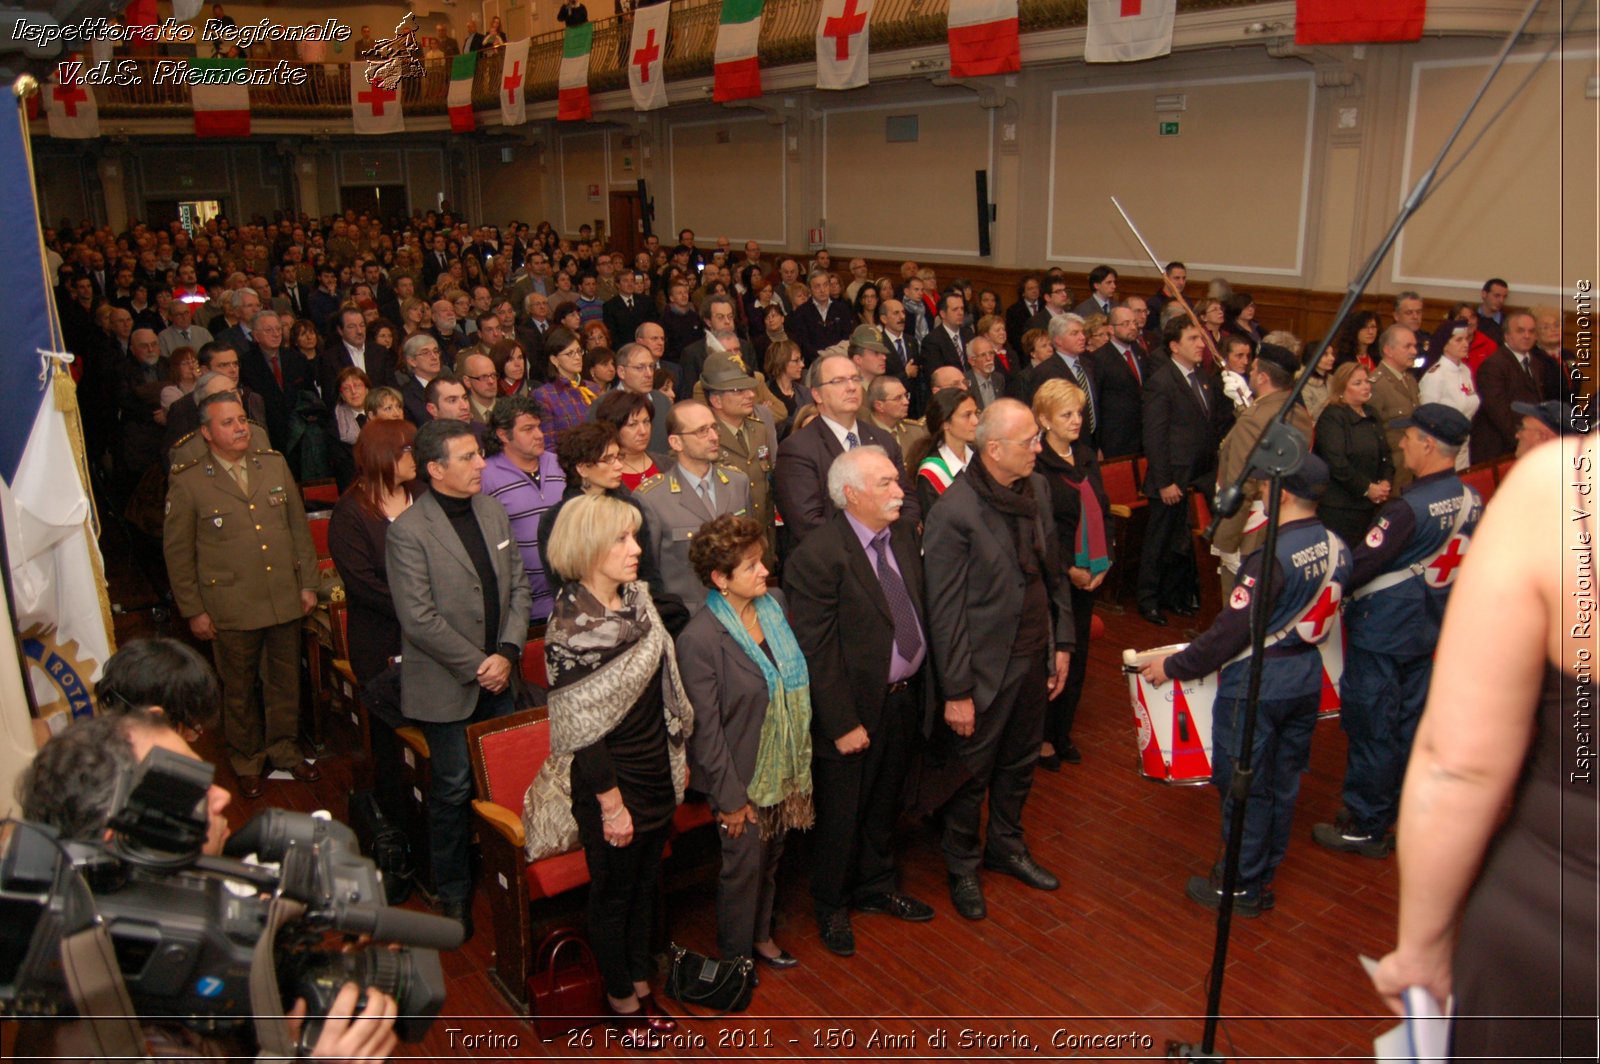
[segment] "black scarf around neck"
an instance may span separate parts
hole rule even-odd
[[[1020,478],[1007,488],[993,479],[980,454],[969,463],[963,474],[969,481],[980,500],[1005,518],[1011,531],[1017,559],[1025,575],[1032,579],[1045,572],[1046,549],[1044,544],[1037,500],[1032,490],[1030,478]]]

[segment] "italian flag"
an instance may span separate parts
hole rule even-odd
[[[1017,0],[950,0],[948,16],[948,34],[951,76],[965,78],[1016,72],[1020,70],[1020,49]]]
[[[758,43],[763,5],[761,0],[724,0],[715,50],[715,72],[713,98],[716,103],[760,96],[762,91],[758,55]]]
[[[588,119],[592,114],[589,91],[587,83],[593,35],[593,23],[567,28],[564,35],[562,57],[558,78],[558,121],[575,121]]]
[[[188,61],[195,80],[190,83],[196,137],[249,137],[251,129],[249,91],[245,82],[223,84],[202,84],[201,80],[211,71],[226,71],[241,79],[247,66],[244,59],[192,58]]]
[[[476,126],[475,115],[472,103],[472,96],[478,53],[474,51],[457,54],[452,60],[448,97],[448,109],[452,132],[472,132]]]
[[[1426,0],[1296,0],[1296,44],[1394,42],[1416,41],[1421,38],[1426,14]]]

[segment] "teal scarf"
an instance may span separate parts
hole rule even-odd
[[[780,830],[809,828],[814,820],[812,801],[809,673],[806,662],[779,605],[768,594],[754,600],[757,618],[777,665],[757,644],[725,598],[714,590],[707,598],[707,607],[762,672],[770,695],[760,735],[756,765],[747,792],[760,821],[761,837],[767,839]]]

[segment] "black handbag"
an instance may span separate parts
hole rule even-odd
[[[664,992],[681,1004],[706,1009],[719,1014],[741,1012],[748,1008],[752,995],[753,961],[749,958],[732,961],[717,960],[670,943],[671,965]]]

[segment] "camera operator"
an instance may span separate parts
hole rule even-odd
[[[172,638],[146,638],[125,642],[106,662],[94,692],[101,715],[118,715],[131,711],[153,711],[163,716],[167,724],[191,744],[197,741],[222,696],[217,676],[207,661],[190,646]]]
[[[108,662],[107,673],[123,686],[112,688],[126,701],[126,712],[79,721],[44,745],[18,782],[17,797],[25,819],[55,828],[64,839],[94,840],[110,838],[108,824],[121,780],[156,747],[200,761],[186,739],[170,726],[161,706],[142,706],[130,672],[112,670],[111,664],[140,644],[132,644]],[[347,982],[335,996],[310,1057],[354,1061],[386,1058],[398,1044],[394,1026],[399,1007],[391,996],[369,988],[366,1008],[357,1016],[353,1013],[361,988]],[[20,1029],[17,1057],[87,1058],[83,1024],[29,1022]],[[227,1059],[238,1054],[238,1048],[170,1023],[144,1023],[143,1027],[153,1055]],[[219,856],[229,832],[224,813],[232,797],[226,789],[212,784],[205,799],[208,828],[202,854]],[[298,1041],[307,1006],[302,998],[286,1014],[291,1040]],[[186,686],[182,669],[165,679],[170,691],[195,690]],[[139,653],[167,653],[171,648],[145,647]],[[193,663],[205,668],[197,655]],[[164,682],[151,676],[147,682]]]

